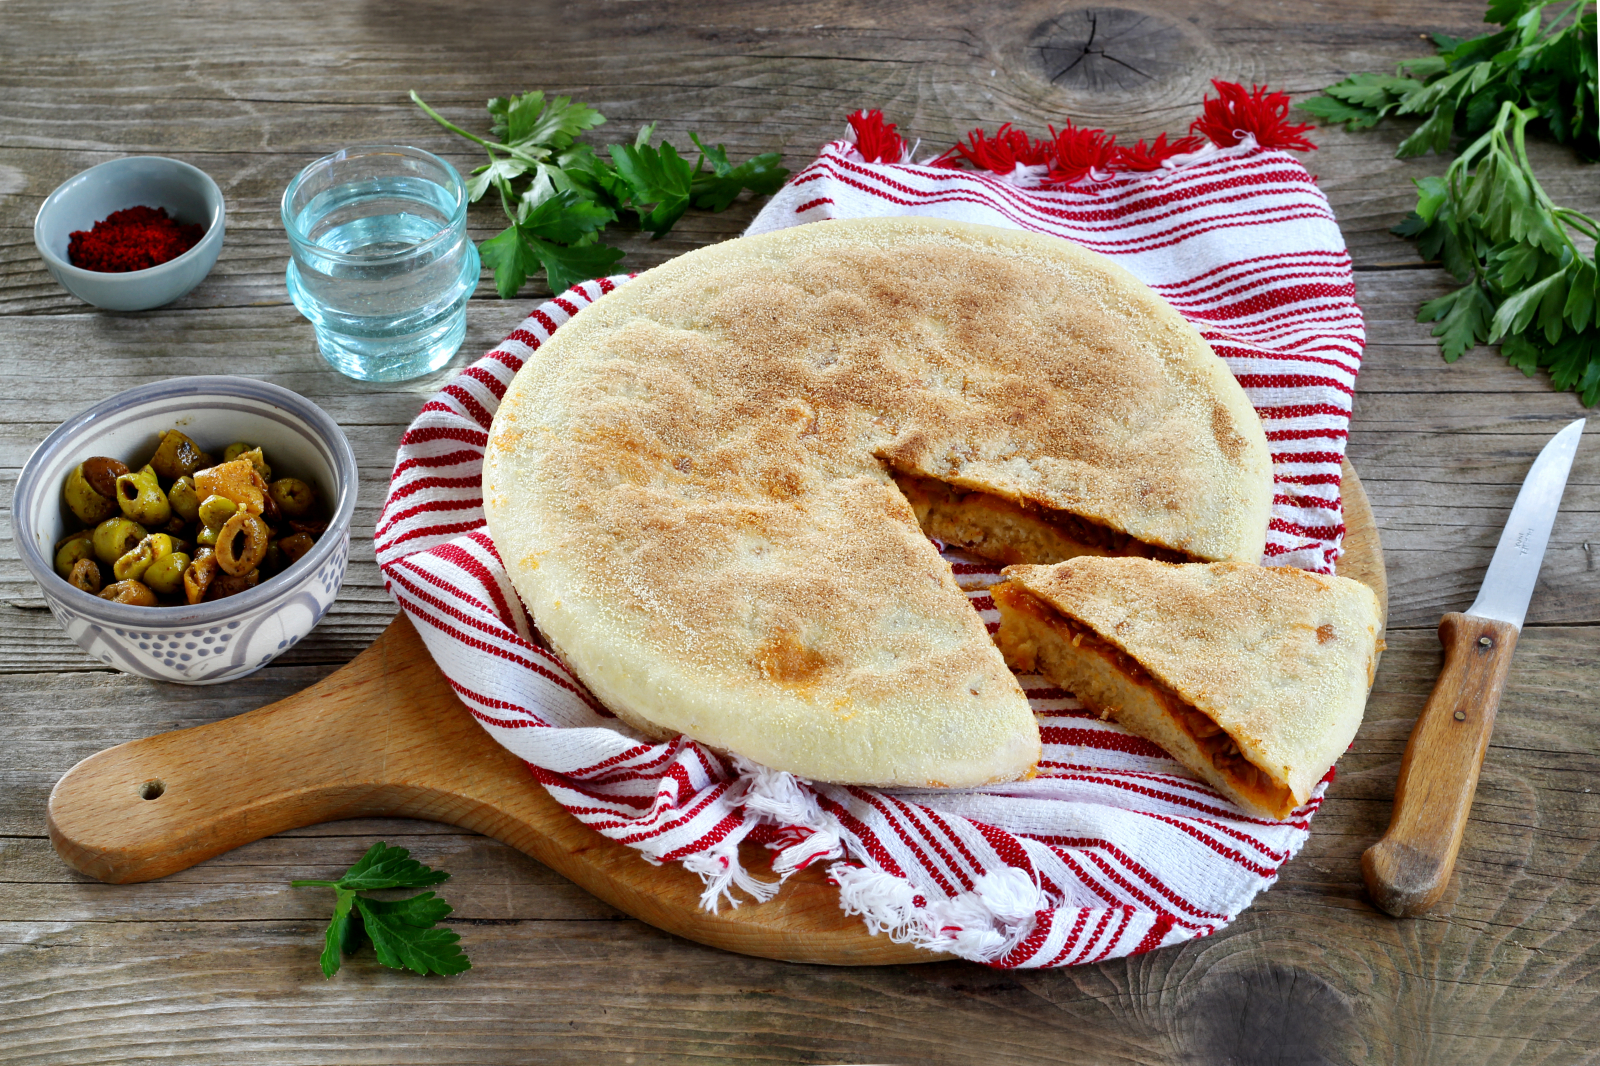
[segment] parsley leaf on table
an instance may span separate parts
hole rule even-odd
[[[1509,363],[1530,376],[1544,367],[1556,389],[1576,391],[1586,407],[1600,403],[1600,317],[1597,312],[1594,242],[1600,235],[1600,222],[1554,203],[1538,184],[1524,146],[1529,126],[1573,147],[1582,159],[1600,158],[1596,107],[1600,84],[1595,13],[1586,0],[1568,3],[1546,21],[1547,0],[1491,0],[1484,21],[1502,26],[1499,32],[1464,40],[1434,34],[1438,55],[1402,62],[1394,76],[1358,73],[1297,106],[1328,122],[1366,130],[1390,114],[1429,116],[1397,149],[1398,157],[1447,152],[1456,133],[1470,138],[1443,176],[1417,179],[1418,205],[1392,232],[1415,241],[1423,258],[1440,261],[1462,287],[1419,308],[1418,321],[1432,322],[1445,360],[1452,363],[1477,343],[1499,344]]]
[[[1296,105],[1327,123],[1345,123],[1349,129],[1369,129],[1387,115],[1427,115],[1427,119],[1397,150],[1399,158],[1448,151],[1453,133],[1475,138],[1488,130],[1505,102],[1536,112],[1541,126],[1557,143],[1572,143],[1582,159],[1600,159],[1600,142],[1596,128],[1596,16],[1585,0],[1491,0],[1484,21],[1501,27],[1498,32],[1467,40],[1433,34],[1438,55],[1401,62],[1394,75],[1361,73],[1329,87],[1323,93]],[[1561,8],[1546,22],[1545,8]]]
[[[631,202],[640,213],[641,228],[648,229],[657,237],[665,235],[688,208],[693,174],[687,161],[682,159],[672,145],[664,142],[659,149],[652,148],[646,138],[652,127],[645,127],[634,146],[611,145],[608,149],[618,174],[627,184]],[[646,204],[653,205],[648,211],[642,210]]]
[[[334,913],[327,930],[320,962],[324,976],[330,978],[340,969],[343,954],[353,954],[365,939],[371,939],[380,964],[394,968],[409,968],[420,974],[431,972],[450,975],[470,969],[470,962],[458,945],[459,934],[434,925],[453,911],[449,904],[428,891],[399,901],[376,901],[356,893],[381,889],[423,887],[441,883],[451,876],[410,858],[409,850],[379,842],[337,880],[295,880],[292,887],[316,886],[334,888],[336,897]]]
[[[1418,180],[1418,206],[1392,232],[1415,240],[1426,259],[1438,258],[1463,287],[1422,306],[1417,320],[1432,323],[1446,361],[1452,362],[1477,343],[1499,343],[1509,362],[1530,375],[1546,367],[1556,389],[1576,391],[1586,407],[1600,402],[1600,323],[1597,319],[1595,241],[1600,235],[1600,224],[1582,213],[1555,205],[1539,185],[1525,152],[1525,129],[1536,115],[1507,101],[1489,130],[1460,153],[1443,176]]]
[[[708,149],[695,133],[690,136],[701,154],[701,162],[697,166],[691,182],[691,198],[695,207],[718,212],[727,208],[743,189],[747,188],[757,195],[771,195],[782,186],[789,172],[779,165],[780,157],[776,152],[761,154],[737,166],[729,162],[723,144]],[[701,166],[710,163],[710,172],[702,172]]]
[[[631,145],[610,145],[603,155],[577,138],[606,121],[601,112],[567,97],[548,97],[540,90],[488,101],[492,140],[477,136],[445,120],[413,91],[410,98],[440,125],[484,147],[490,161],[474,171],[467,184],[468,198],[475,202],[494,190],[511,225],[479,246],[482,258],[494,273],[497,291],[504,299],[515,295],[531,276],[543,271],[552,290],[558,292],[607,272],[625,253],[600,241],[607,226],[624,218],[660,238],[691,208],[723,211],[746,189],[759,196],[774,193],[788,176],[777,153],[765,153],[735,166],[722,145],[709,149],[691,132],[699,157],[693,165],[670,143],[651,146],[655,125],[644,126]]]

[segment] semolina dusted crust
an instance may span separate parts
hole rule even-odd
[[[897,218],[819,223],[700,249],[652,271],[584,310],[528,360],[498,408],[485,458],[484,487],[490,534],[542,632],[593,692],[627,721],[654,734],[677,732],[811,779],[874,785],[970,785],[1027,776],[1040,754],[1037,728],[1020,689],[891,475],[930,478],[1050,511],[1063,511],[1152,545],[1208,558],[1258,558],[1272,492],[1265,437],[1240,388],[1190,325],[1117,266],[1056,238],[932,220]]]
[[[1291,569],[1231,563],[1175,565],[1146,559],[1081,557],[1053,566],[1012,566],[992,592],[1003,621],[996,639],[1014,668],[1040,671],[1131,730],[1161,745],[1175,758],[1251,812],[1282,819],[1301,804],[1351,742],[1361,722],[1376,663],[1381,623],[1375,594],[1361,582]]]

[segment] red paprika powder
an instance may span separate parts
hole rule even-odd
[[[100,272],[126,272],[146,269],[166,262],[186,252],[198,242],[204,231],[200,224],[181,224],[168,216],[165,208],[137,206],[114,212],[87,231],[75,231],[70,234],[68,256],[70,263],[79,268]]]

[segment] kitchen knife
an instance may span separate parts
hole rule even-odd
[[[1426,912],[1446,889],[1459,850],[1511,657],[1523,622],[1585,420],[1579,419],[1563,429],[1543,448],[1523,482],[1476,599],[1466,613],[1445,614],[1438,629],[1445,652],[1444,667],[1407,743],[1399,775],[1390,826],[1382,839],[1364,853],[1360,864],[1372,898],[1381,909],[1396,917],[1414,917]]]

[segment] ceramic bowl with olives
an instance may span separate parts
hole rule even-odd
[[[319,407],[287,390],[248,378],[204,377],[158,382],[111,398],[64,424],[40,445],[19,479],[12,509],[20,550],[55,615],[78,645],[117,669],[163,680],[205,683],[249,674],[300,640],[330,608],[344,575],[356,485],[354,457],[341,430]]]

